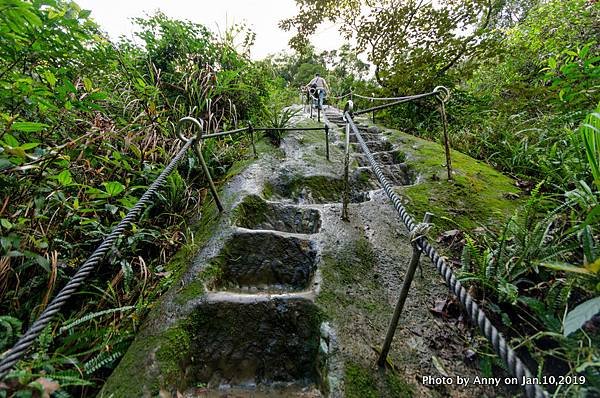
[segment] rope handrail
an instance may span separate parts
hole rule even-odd
[[[446,284],[460,301],[474,323],[476,323],[483,334],[492,345],[495,351],[507,366],[511,374],[521,380],[525,378],[532,379],[532,373],[509,345],[505,339],[468,292],[456,278],[452,269],[445,260],[428,241],[425,236],[419,236],[416,241],[416,245],[420,251],[425,252],[432,262],[439,274],[443,277]],[[351,112],[345,110],[344,117],[348,125],[347,136],[351,128],[360,146],[381,185],[410,234],[414,233],[418,227],[413,218],[402,204],[401,199],[393,190],[391,185],[383,173],[382,169],[371,153],[359,131],[353,121]],[[523,387],[528,398],[540,398],[549,396],[541,385],[524,383]]]
[[[411,96],[403,97],[399,97],[396,101],[376,106],[362,110],[354,112],[355,115],[359,115],[372,112],[378,110],[384,109],[390,107],[406,102],[414,101],[415,100],[432,96],[437,95],[436,90],[431,92]]]
[[[343,95],[339,96],[330,96],[330,98],[338,100],[349,96],[356,97],[373,101],[400,101],[404,102],[410,100],[418,99],[438,93],[442,92],[443,100],[446,101],[449,97],[449,91],[446,87],[442,86],[436,86],[432,92],[423,94],[410,95],[406,96],[390,97],[379,97],[367,96],[363,95],[350,91]]]
[[[186,141],[181,149],[142,196],[135,205],[94,251],[73,276],[48,305],[26,332],[0,361],[0,379],[4,378],[10,369],[14,366],[63,306],[76,292],[108,252],[117,239],[137,218],[141,213],[143,209],[154,197],[192,144],[196,143],[196,137]]]
[[[327,158],[329,159],[329,127],[326,123],[323,127],[273,128],[268,127],[254,128],[251,123],[246,127],[233,130],[203,135],[204,122],[189,116],[180,119],[175,129],[176,136],[182,141],[184,145],[146,191],[134,206],[94,251],[43,311],[38,318],[9,350],[0,359],[0,380],[4,379],[10,371],[24,355],[41,333],[70,298],[75,294],[95,268],[99,265],[119,236],[128,229],[141,213],[144,207],[151,202],[165,182],[167,177],[171,174],[186,152],[193,146],[209,183],[210,189],[219,211],[224,211],[212,178],[201,151],[201,144],[203,139],[220,137],[246,132],[250,133],[254,156],[258,155],[254,143],[254,131],[291,130],[324,130],[325,134]],[[181,127],[185,123],[189,123],[198,128],[197,134],[189,138],[183,135]]]

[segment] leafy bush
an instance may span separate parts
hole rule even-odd
[[[220,39],[203,26],[184,21],[171,20],[161,13],[138,19],[140,45],[125,41],[113,43],[103,36],[87,11],[68,1],[34,1],[12,0],[3,5],[0,23],[0,215],[0,351],[10,347],[118,221],[120,221],[182,145],[173,138],[173,126],[182,115],[205,118],[208,131],[227,129],[241,120],[263,117],[272,87],[268,71],[250,61],[246,52],[254,35],[243,27],[233,27]],[[9,384],[10,391],[41,392],[51,382],[54,394],[92,394],[127,348],[152,301],[166,289],[173,278],[164,266],[181,245],[192,239],[186,220],[194,219],[206,198],[206,182],[190,150],[157,199],[130,231],[122,236],[80,294],[63,309],[64,331],[48,328],[37,341],[33,355],[18,365]],[[202,148],[216,180],[223,176],[234,161],[246,155],[239,137],[208,140]],[[242,35],[242,46],[237,48],[236,39]]]

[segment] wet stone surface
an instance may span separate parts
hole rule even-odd
[[[246,197],[242,203],[236,208],[237,214],[236,225],[244,228],[256,230],[273,230],[294,233],[310,234],[317,233],[321,226],[321,219],[319,211],[315,209],[305,208],[294,206],[268,202],[255,195],[251,195]]]
[[[295,203],[304,204],[342,203],[344,190],[344,179],[318,175],[305,177],[301,176],[295,176],[283,175],[273,181],[271,185],[273,195],[278,199],[283,200],[291,200]],[[350,180],[350,203],[358,203],[370,200],[368,194],[364,191],[369,189],[369,185],[360,180]]]
[[[260,290],[280,290],[287,291],[304,289],[309,285],[316,268],[317,252],[312,241],[297,238],[284,236],[271,232],[236,232],[225,244],[220,254],[214,261],[220,268],[220,274],[215,283],[214,290],[232,290],[251,287]]]
[[[376,152],[389,151],[393,150],[393,146],[390,142],[386,141],[367,141],[365,142],[370,151],[372,152]],[[352,145],[356,151],[360,151],[360,148],[358,143],[353,143]]]
[[[189,363],[186,370],[186,378],[202,383],[207,383],[209,388],[214,388],[219,386],[268,384],[276,382],[295,382],[301,384],[308,384],[316,382],[318,378],[318,357],[320,338],[320,312],[313,302],[304,299],[294,298],[255,302],[215,302],[202,304],[191,314],[192,324]]]

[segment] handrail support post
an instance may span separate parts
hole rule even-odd
[[[325,132],[326,148],[326,158],[329,162],[330,161],[330,157],[329,138],[329,127],[326,123],[324,128]]]
[[[419,264],[420,257],[422,252],[418,244],[421,237],[418,237],[411,242],[413,250],[411,259],[406,273],[398,300],[391,320],[388,329],[384,343],[377,363],[381,367],[385,366],[391,345],[398,323],[400,317],[402,313],[409,290],[413,281],[416,269]],[[427,212],[424,217],[423,222],[428,224],[431,220],[432,214]]]
[[[252,148],[254,157],[255,159],[258,158],[257,152],[255,144],[254,135],[254,129],[251,123],[249,121],[248,126],[248,130],[250,135]]]
[[[373,110],[372,113],[372,121],[375,125],[376,122],[375,115],[375,110]],[[373,108],[374,103],[374,99],[370,99],[372,100],[370,101],[372,105]],[[372,93],[372,96],[374,96],[374,93]]]
[[[223,212],[224,209],[220,200],[218,193],[211,176],[210,172],[202,154],[200,140],[196,140],[194,144],[194,148],[197,155],[200,160],[201,165],[204,172],[207,178],[209,185],[210,190],[213,197],[218,208],[219,212]]]
[[[344,187],[343,198],[342,213],[341,217],[343,221],[349,221],[348,209],[349,199],[349,189],[350,191],[349,182],[349,156],[350,144],[349,140],[350,132],[350,126],[348,122],[345,127],[345,146],[344,169]]]

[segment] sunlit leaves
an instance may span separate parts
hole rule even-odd
[[[15,122],[11,125],[12,130],[24,132],[38,132],[49,126],[47,124],[35,122]]]
[[[110,181],[112,182],[105,182],[102,184],[105,188],[105,190],[109,197],[114,197],[118,195],[124,191],[125,190],[125,186],[119,182],[115,181]]]
[[[63,170],[62,172],[57,175],[57,181],[63,186],[68,186],[72,184],[73,183],[73,179],[69,170]]]

